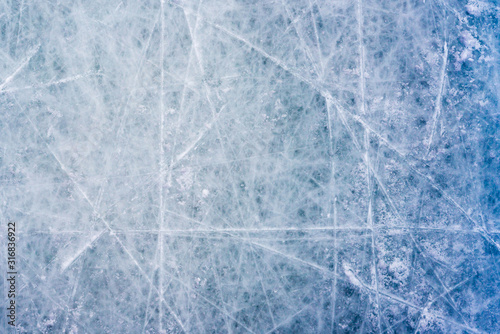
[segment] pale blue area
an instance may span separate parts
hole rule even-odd
[[[18,333],[496,333],[500,331],[500,121],[499,4],[495,1],[400,0],[202,1],[0,1],[0,218],[4,235],[9,219],[17,223],[18,296],[17,329]],[[2,237],[0,270],[6,279],[6,238]],[[0,332],[13,332],[2,310]],[[5,278],[1,280],[3,308],[7,303]]]

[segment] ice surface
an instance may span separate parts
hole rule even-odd
[[[499,28],[500,8],[496,1],[462,0],[286,0],[22,1],[0,1],[0,205],[3,236],[9,219],[17,222],[19,264],[17,330],[24,333],[500,333],[500,209]],[[6,237],[1,238],[2,303],[1,332],[13,331],[6,322]]]

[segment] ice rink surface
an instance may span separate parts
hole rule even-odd
[[[7,223],[16,221],[17,259],[17,333],[500,333],[500,8],[497,1],[461,0],[282,0],[28,1],[0,0],[0,239],[1,305],[0,332],[16,332],[7,322]]]

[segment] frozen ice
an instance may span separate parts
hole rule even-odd
[[[500,333],[500,52],[499,3],[493,0],[182,0],[0,1],[0,176],[2,304],[0,332],[14,332],[6,318],[7,222],[17,222],[17,333]]]

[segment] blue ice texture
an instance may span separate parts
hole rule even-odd
[[[0,0],[0,211],[1,333],[500,333],[500,4],[490,0],[69,0]],[[15,220],[17,244],[16,328],[7,324],[7,222]]]

